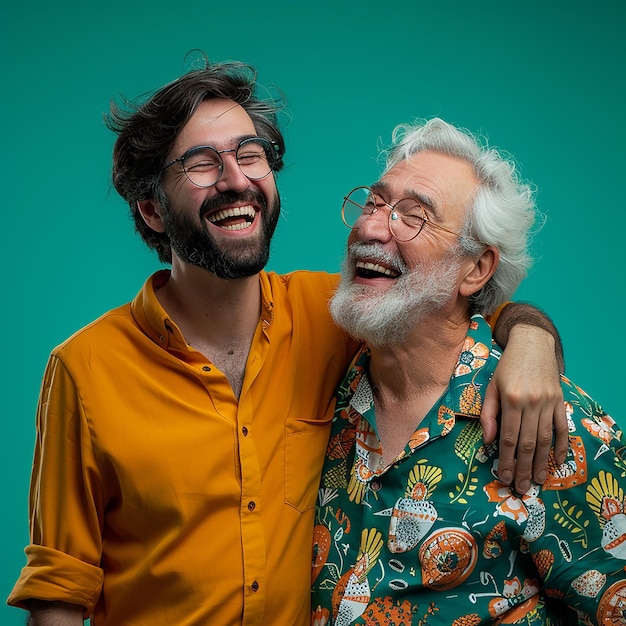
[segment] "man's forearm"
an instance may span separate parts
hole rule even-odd
[[[497,319],[496,324],[493,330],[495,339],[500,346],[504,348],[507,344],[510,331],[514,326],[521,325],[534,326],[542,329],[549,333],[554,338],[555,352],[560,372],[564,374],[565,370],[564,356],[562,344],[560,336],[554,324],[546,314],[532,305],[524,303],[512,302],[503,308]]]
[[[56,602],[33,600],[30,607],[31,613],[27,626],[83,626],[83,608],[76,605],[63,602]]]

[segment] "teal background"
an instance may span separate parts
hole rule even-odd
[[[625,158],[624,85],[626,3],[603,0],[592,2],[413,1],[227,2],[108,1],[5,2],[0,10],[0,49],[4,87],[0,99],[2,126],[2,221],[5,256],[2,316],[5,367],[2,379],[2,467],[4,506],[1,521],[0,595],[6,598],[24,562],[23,547],[28,540],[27,493],[34,435],[34,412],[41,377],[49,351],[70,334],[108,309],[130,300],[159,263],[134,233],[126,208],[109,184],[112,136],[101,121],[111,97],[137,97],[175,78],[186,69],[185,53],[200,47],[214,60],[242,60],[257,66],[261,83],[280,87],[288,101],[286,169],[279,176],[284,212],[273,247],[270,268],[281,272],[299,268],[337,270],[347,233],[338,216],[342,195],[356,185],[370,183],[377,177],[377,144],[387,144],[395,123],[436,115],[489,137],[490,143],[514,154],[524,176],[538,187],[538,205],[548,218],[533,247],[538,261],[516,297],[542,306],[555,321],[564,338],[568,374],[620,420],[621,370],[626,344],[622,328]],[[0,624],[24,624],[24,612],[0,605]]]

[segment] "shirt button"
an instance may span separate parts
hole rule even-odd
[[[247,436],[249,431],[248,430],[246,426],[243,426],[241,430],[242,434],[245,436]]]
[[[211,371],[211,368],[208,366],[203,366],[202,369],[203,371],[207,372]]]
[[[253,592],[257,592],[259,589],[259,583],[256,581],[254,581],[251,586],[251,588]]]
[[[370,483],[370,487],[372,491],[376,492],[380,489],[382,485],[381,484],[378,480],[372,480]]]
[[[255,509],[256,505],[254,501],[251,501],[248,503],[248,507],[249,511],[253,511]]]

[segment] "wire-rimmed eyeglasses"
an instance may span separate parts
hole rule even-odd
[[[212,146],[199,146],[192,148],[179,157],[166,164],[161,171],[165,170],[176,163],[180,163],[185,175],[192,184],[204,188],[214,186],[220,179],[225,169],[221,155],[225,153],[234,152],[237,163],[241,171],[248,179],[255,180],[265,178],[274,168],[278,159],[280,149],[277,143],[258,137],[251,137],[242,140],[235,149],[218,150]]]
[[[342,219],[345,225],[354,230],[358,230],[367,219],[382,208],[387,208],[389,212],[388,224],[391,234],[397,241],[404,242],[410,241],[419,235],[425,224],[458,237],[463,237],[463,234],[450,230],[431,221],[428,217],[423,206],[416,199],[407,198],[399,200],[393,205],[388,203],[370,188],[365,186],[361,186],[352,190],[344,199],[342,207]]]

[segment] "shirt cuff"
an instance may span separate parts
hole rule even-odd
[[[30,544],[25,550],[28,561],[7,600],[9,605],[29,610],[29,601],[33,599],[49,601],[63,601],[84,607],[84,615],[85,619],[91,614],[101,590],[103,581],[103,573],[101,568],[87,563],[67,554],[48,547]]]

